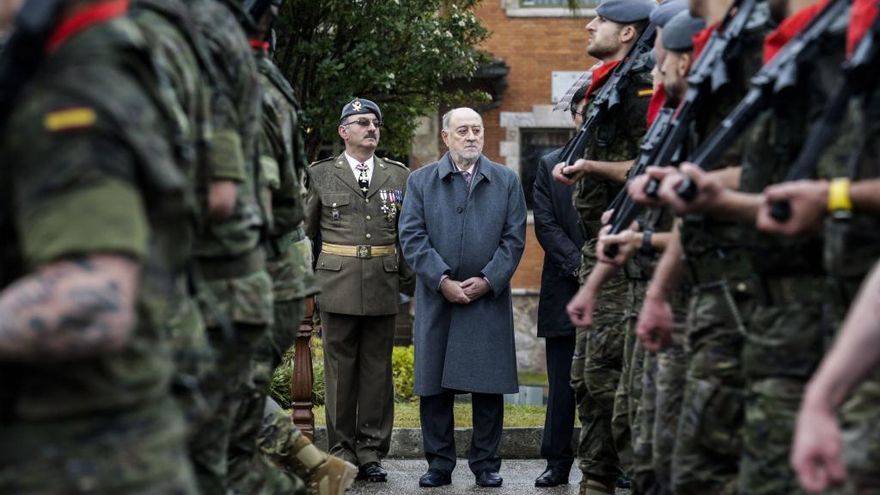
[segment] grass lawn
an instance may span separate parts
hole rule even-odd
[[[505,408],[504,427],[539,427],[544,425],[546,407],[542,406],[514,405],[507,404]],[[394,426],[402,428],[416,428],[420,426],[418,401],[395,403],[395,411]],[[471,403],[455,403],[454,407],[455,427],[472,427]],[[314,412],[317,425],[325,425],[324,406],[315,406]]]

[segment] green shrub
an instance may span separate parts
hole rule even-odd
[[[406,347],[394,347],[392,354],[392,368],[395,396],[395,400],[399,402],[409,401],[413,398],[414,382],[414,346]]]

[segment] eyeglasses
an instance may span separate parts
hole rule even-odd
[[[468,127],[464,126],[458,128],[454,131],[457,135],[464,138],[468,136],[469,132],[472,132],[474,136],[478,137],[482,134],[483,128],[480,126],[476,126]]]
[[[340,125],[345,126],[356,124],[362,127],[368,127],[372,123],[376,128],[380,128],[383,124],[381,120],[373,119],[362,118],[360,119],[354,120]]]

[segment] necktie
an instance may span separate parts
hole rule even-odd
[[[368,167],[365,163],[361,163],[356,166],[356,169],[359,171],[358,182],[359,187],[365,197],[366,197],[369,189]]]
[[[463,171],[462,174],[468,186],[470,186],[471,182],[472,174],[470,171]]]

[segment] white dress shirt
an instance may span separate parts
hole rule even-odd
[[[348,162],[357,182],[360,176],[360,172],[357,167],[361,162],[346,153],[343,154]],[[365,162],[364,162],[367,166],[367,173],[368,181],[372,182],[372,178],[374,167],[374,156],[372,156]]]

